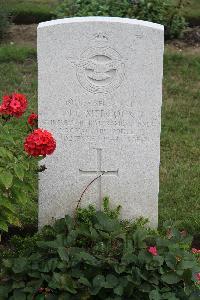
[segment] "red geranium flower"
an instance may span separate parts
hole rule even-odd
[[[53,153],[56,147],[56,142],[51,133],[45,130],[41,129],[36,129],[30,134],[29,134],[25,140],[24,144],[24,148],[25,150],[29,155],[37,157],[38,156],[44,156],[49,155]]]
[[[0,104],[0,114],[8,115],[13,116],[18,118],[19,117],[24,113],[27,107],[28,103],[27,99],[26,99],[25,95],[16,93],[12,93],[14,94],[3,96],[3,101],[1,106]]]
[[[33,127],[36,126],[37,126],[38,116],[37,114],[33,113],[31,113],[28,118],[28,124]]]
[[[148,252],[152,254],[153,256],[157,256],[158,255],[156,246],[152,246],[148,248]]]

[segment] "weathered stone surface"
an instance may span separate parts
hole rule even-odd
[[[83,191],[90,182],[98,176],[102,175],[89,186],[82,198],[82,206],[92,204],[100,209],[103,196],[109,196],[112,205],[122,205],[122,218],[130,219],[141,216],[149,218],[152,226],[157,226],[158,208],[160,144],[160,128],[162,93],[163,27],[157,24],[135,20],[115,18],[92,17],[57,20],[41,23],[38,28],[39,103],[39,127],[44,128],[52,132],[57,141],[57,149],[54,154],[43,161],[47,166],[47,170],[40,174],[39,189],[39,226],[52,222],[52,219],[61,217],[68,213],[72,214]]]

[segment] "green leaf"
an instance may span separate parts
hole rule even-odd
[[[0,220],[0,230],[2,230],[8,232],[8,226],[6,222],[7,221]]]
[[[180,300],[180,298],[177,298],[175,294],[175,293],[168,292],[170,293],[166,293],[162,294],[162,299],[169,300]]]
[[[151,289],[151,285],[148,283],[147,282],[143,283],[140,287],[140,290],[145,293],[150,293]]]
[[[10,269],[12,267],[13,263],[12,259],[3,259],[3,266],[6,268]]]
[[[12,268],[12,269],[15,274],[21,273],[26,271],[28,263],[28,260],[26,258],[20,257],[21,258],[17,258],[14,260],[14,264]]]
[[[181,277],[179,276],[174,272],[170,272],[163,274],[161,277],[162,281],[168,284],[175,284],[181,281]]]
[[[1,196],[0,197],[0,206],[4,207],[11,211],[12,212],[16,211],[15,210],[15,207],[13,205],[9,200],[8,198]]]
[[[119,285],[114,289],[114,293],[119,296],[122,296],[123,295],[123,291],[124,289],[122,285]]]
[[[146,230],[141,228],[137,229],[133,235],[134,245],[135,247],[140,249],[142,248],[146,248],[145,238],[146,239],[148,235],[148,234]]]
[[[152,300],[160,300],[161,298],[159,293],[158,290],[154,290],[150,292],[149,295],[149,299]]]
[[[61,260],[69,262],[67,261],[69,261],[69,257],[67,249],[64,247],[59,247],[57,251],[58,251],[59,257],[60,255]]]
[[[120,224],[118,220],[109,218],[109,216],[108,216],[103,212],[99,211],[96,213],[96,217],[98,222],[101,226],[104,231],[111,232],[115,232],[120,230],[121,228]]]
[[[76,294],[75,285],[72,279],[68,274],[64,274],[56,273],[54,271],[53,276],[53,281],[57,284],[52,286],[51,287],[49,283],[49,285],[50,287],[55,288],[56,285],[57,285],[57,288],[67,291],[73,294]]]
[[[102,275],[98,275],[94,277],[93,282],[93,288],[91,292],[92,295],[97,295],[101,289],[101,288],[105,286],[105,277]]]
[[[13,300],[26,300],[26,296],[25,293],[24,293],[20,290],[14,290],[13,296]]]
[[[95,257],[84,251],[80,251],[82,252],[78,253],[74,256],[79,262],[83,261],[87,264],[92,266],[96,266],[99,265],[99,262]]]
[[[74,227],[74,220],[71,216],[67,215],[65,217],[65,222],[67,226],[69,233]]]
[[[108,288],[113,288],[117,286],[118,285],[118,281],[117,277],[112,274],[108,274],[106,277],[106,282],[105,287]]]
[[[39,271],[46,273],[53,272],[57,267],[58,263],[58,259],[56,258],[52,258],[46,261],[41,262],[39,269]]]
[[[174,255],[170,253],[168,253],[165,259],[166,263],[168,267],[174,270],[176,265],[177,261]]]
[[[16,197],[17,202],[21,204],[26,204],[28,202],[28,198],[27,195],[24,190],[20,189],[22,190],[17,190],[15,189],[14,193]]]
[[[116,273],[120,274],[124,272],[126,270],[126,266],[121,264],[114,264],[114,268]]]
[[[9,286],[4,286],[0,285],[0,299],[4,299],[2,300],[7,299],[8,299],[8,293],[12,290],[11,286],[7,285]]]
[[[87,278],[81,276],[79,280],[77,281],[80,283],[88,287],[91,287],[91,284]]]
[[[15,163],[14,168],[15,173],[20,180],[23,181],[24,177],[24,172],[25,174],[24,170],[24,166],[23,168],[22,164],[16,164]]]
[[[40,294],[38,295],[33,299],[38,300],[45,300],[45,295]]]
[[[63,218],[56,220],[54,224],[54,228],[56,232],[57,233],[61,233],[65,232],[67,228],[66,227],[65,219]]]
[[[12,287],[12,289],[24,288],[25,286],[25,282],[23,281],[14,281]]]
[[[30,163],[28,161],[24,161],[23,164],[23,168],[27,171],[28,171],[30,167]]]
[[[188,269],[192,269],[196,264],[197,263],[193,260],[182,260],[178,265],[178,269],[182,269],[183,270]]]
[[[103,287],[105,284],[105,277],[102,275],[98,275],[94,277],[93,282],[93,286],[98,287]]]
[[[12,186],[13,180],[13,176],[9,171],[5,170],[4,170],[1,175],[0,178],[0,180],[2,183],[6,188],[7,189],[8,189]]]
[[[0,147],[0,157],[5,158],[9,158],[11,161],[13,159],[13,155],[12,152],[7,149],[3,147]]]

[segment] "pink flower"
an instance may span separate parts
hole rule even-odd
[[[191,250],[193,254],[200,254],[200,249],[192,248],[192,250]]]
[[[158,255],[156,246],[152,246],[148,248],[148,252],[152,254],[153,256],[157,256]]]
[[[196,281],[197,279],[197,284],[200,284],[200,273],[196,273],[195,275]]]

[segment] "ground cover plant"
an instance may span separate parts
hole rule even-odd
[[[110,210],[107,198],[104,198],[104,211],[97,211],[91,206],[87,209],[78,208],[73,217],[68,216],[55,222],[54,226],[44,228],[42,232],[37,235],[31,249],[30,244],[26,250],[26,255],[17,257],[15,253],[12,257],[2,260],[0,271],[0,299],[37,299],[71,299],[108,299],[123,300],[135,299],[154,300],[159,299],[174,300],[178,299],[197,300],[200,294],[199,286],[200,266],[198,262],[200,250],[194,249],[190,250],[191,237],[180,232],[168,224],[166,224],[167,235],[165,237],[145,227],[145,222],[141,219],[134,223],[118,221],[120,209]]]

